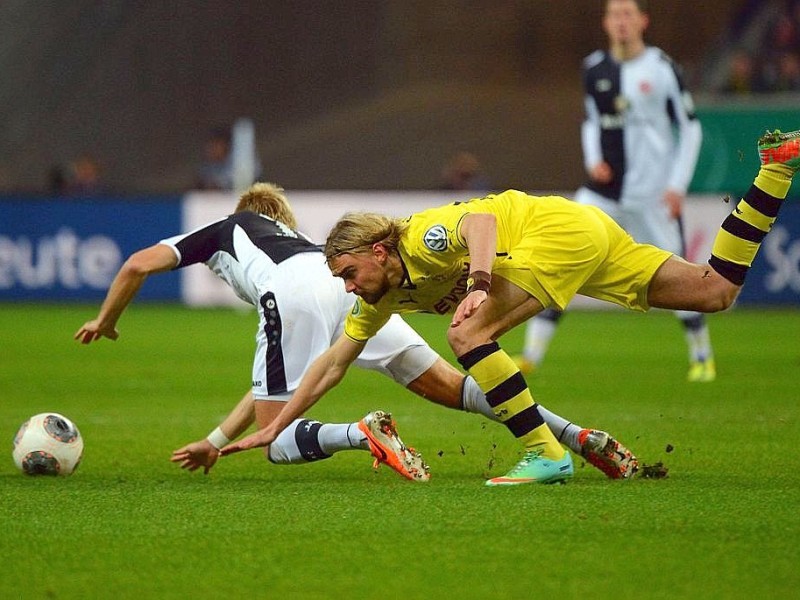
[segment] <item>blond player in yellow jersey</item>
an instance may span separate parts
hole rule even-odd
[[[402,220],[366,213],[347,214],[332,229],[324,248],[330,269],[359,297],[346,322],[343,335],[310,366],[293,397],[269,426],[222,449],[222,455],[270,444],[283,429],[340,381],[365,344],[394,313],[421,311],[453,314],[447,339],[459,361],[480,386],[499,420],[521,441],[525,451],[521,460],[505,475],[487,480],[487,485],[561,482],[573,476],[572,459],[546,426],[522,374],[496,341],[502,334],[548,307],[564,308],[575,294],[582,294],[644,312],[651,307],[716,312],[732,306],[764,236],[769,232],[800,163],[800,131],[785,134],[775,131],[759,138],[758,148],[762,166],[751,188],[721,225],[708,265],[694,264],[654,246],[637,243],[600,209],[573,203],[561,197],[537,197],[511,190],[497,195],[424,211]]]

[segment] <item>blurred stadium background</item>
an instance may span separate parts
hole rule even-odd
[[[207,129],[243,116],[254,118],[266,174],[291,189],[423,189],[438,185],[440,163],[462,147],[479,153],[496,186],[570,190],[582,182],[578,129],[582,116],[579,70],[581,58],[606,42],[599,25],[602,2],[547,0],[410,0],[273,0],[138,2],[119,0],[30,1],[8,0],[0,5],[0,66],[3,126],[0,130],[0,190],[35,191],[44,188],[49,167],[86,151],[99,158],[108,186],[124,192],[179,191],[189,187]],[[702,98],[724,67],[724,56],[774,2],[741,0],[651,2],[652,24],[647,40],[666,49],[686,70],[701,107],[716,100]]]
[[[209,131],[251,118],[263,177],[286,187],[303,229],[319,241],[340,213],[355,208],[403,214],[475,194],[440,190],[441,166],[462,149],[478,155],[493,187],[571,194],[583,179],[579,128],[583,113],[579,69],[583,56],[606,43],[599,22],[604,0],[2,0],[0,9],[0,437],[9,444],[19,423],[29,415],[54,409],[75,419],[87,441],[85,465],[67,481],[21,478],[7,455],[0,467],[3,565],[0,598],[214,598],[235,586],[238,595],[322,598],[379,588],[384,598],[528,598],[535,589],[541,597],[696,598],[790,597],[798,587],[798,436],[797,369],[800,364],[800,187],[798,183],[750,273],[741,304],[752,306],[711,317],[721,377],[712,385],[683,384],[685,358],[673,315],[649,315],[647,327],[626,313],[573,311],[536,380],[537,400],[630,441],[643,460],[666,460],[671,478],[619,487],[587,468],[568,487],[486,496],[481,479],[514,459],[515,448],[481,419],[440,410],[356,369],[313,413],[322,420],[358,419],[380,399],[434,466],[436,482],[422,490],[386,473],[369,474],[367,458],[356,452],[298,469],[271,468],[254,452],[217,467],[213,477],[182,474],[166,459],[172,450],[217,424],[248,382],[254,321],[249,314],[227,309],[189,310],[182,305],[228,305],[234,302],[229,290],[201,266],[149,279],[124,324],[124,343],[81,349],[71,335],[95,310],[123,259],[136,249],[230,212],[236,192],[193,190]],[[730,63],[742,48],[760,58],[774,18],[796,0],[651,0],[648,42],[662,47],[685,68],[705,134],[686,216],[689,257],[703,261],[731,198],[746,191],[758,166],[754,140],[765,128],[800,129],[800,91],[723,94]],[[101,184],[93,189],[53,189],[84,156],[97,161]],[[448,360],[443,320],[412,314],[412,322]],[[383,576],[374,558],[399,554],[409,568]],[[503,340],[509,352],[521,346],[523,331],[518,327]],[[545,568],[516,568],[544,555]]]
[[[241,0],[236,3],[175,1],[165,3],[112,0],[8,0],[0,4],[0,104],[4,109],[0,134],[0,300],[97,299],[107,284],[107,276],[127,253],[210,215],[228,211],[234,195],[192,191],[208,132],[243,117],[253,120],[263,179],[281,183],[309,216],[302,227],[323,233],[328,221],[319,217],[320,206],[329,212],[356,206],[397,212],[416,202],[439,203],[453,199],[453,194],[410,200],[376,192],[432,190],[441,187],[440,171],[447,158],[464,149],[477,154],[494,189],[514,188],[569,194],[583,181],[579,129],[583,113],[579,74],[581,58],[606,42],[599,23],[603,2],[548,0],[410,0]],[[684,67],[705,130],[704,146],[691,193],[702,196],[688,224],[704,229],[693,242],[702,252],[727,206],[719,199],[744,193],[757,165],[753,139],[766,127],[800,128],[800,92],[730,95],[721,93],[733,54],[743,46],[756,55],[771,18],[790,4],[783,0],[714,0],[702,2],[650,2],[652,22],[647,41],[662,47]],[[752,287],[755,301],[800,303],[800,219],[793,207],[780,221],[784,232],[776,236]],[[89,198],[53,196],[54,171],[84,155],[98,161],[103,192]],[[177,298],[175,290],[151,294],[158,299]]]

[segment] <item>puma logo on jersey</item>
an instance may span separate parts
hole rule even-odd
[[[398,300],[398,304],[409,304],[411,303],[416,304],[417,302],[409,292],[407,299],[400,299]]]
[[[442,225],[434,225],[427,230],[424,235],[423,238],[424,245],[429,249],[436,252],[441,252],[447,249],[447,233],[446,228]]]

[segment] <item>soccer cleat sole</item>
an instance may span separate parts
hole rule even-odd
[[[502,486],[509,486],[536,483],[544,485],[565,485],[572,476],[571,471],[570,473],[550,478],[544,480],[532,478],[514,478],[498,477],[487,480],[485,485],[489,487]]]
[[[581,455],[590,463],[612,479],[630,479],[634,477],[639,468],[639,461],[628,449],[607,433],[597,430],[583,429],[579,435],[579,442],[581,446]]]
[[[370,450],[374,458],[373,468],[377,469],[381,464],[385,464],[404,477],[412,481],[425,482],[430,480],[429,467],[418,452],[404,444],[397,433],[396,426],[390,414],[383,411],[373,411],[358,423],[358,428],[366,436]]]
[[[800,131],[796,131],[784,133],[778,130],[772,132],[768,131],[758,139],[758,151],[761,165],[778,164],[782,164],[796,170],[800,167]]]
[[[544,485],[559,484],[566,484],[569,479],[573,476],[574,470],[572,459],[570,453],[565,453],[564,457],[560,460],[556,461],[551,461],[546,459],[552,471],[548,473],[542,473],[539,477],[527,476],[514,476],[513,472],[519,469],[519,464],[511,470],[508,474],[490,479],[485,482],[485,485],[490,487],[509,486],[529,484],[540,484]]]

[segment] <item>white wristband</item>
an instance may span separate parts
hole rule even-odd
[[[218,427],[208,435],[206,439],[218,450],[227,445],[231,441],[222,431],[220,427]]]

